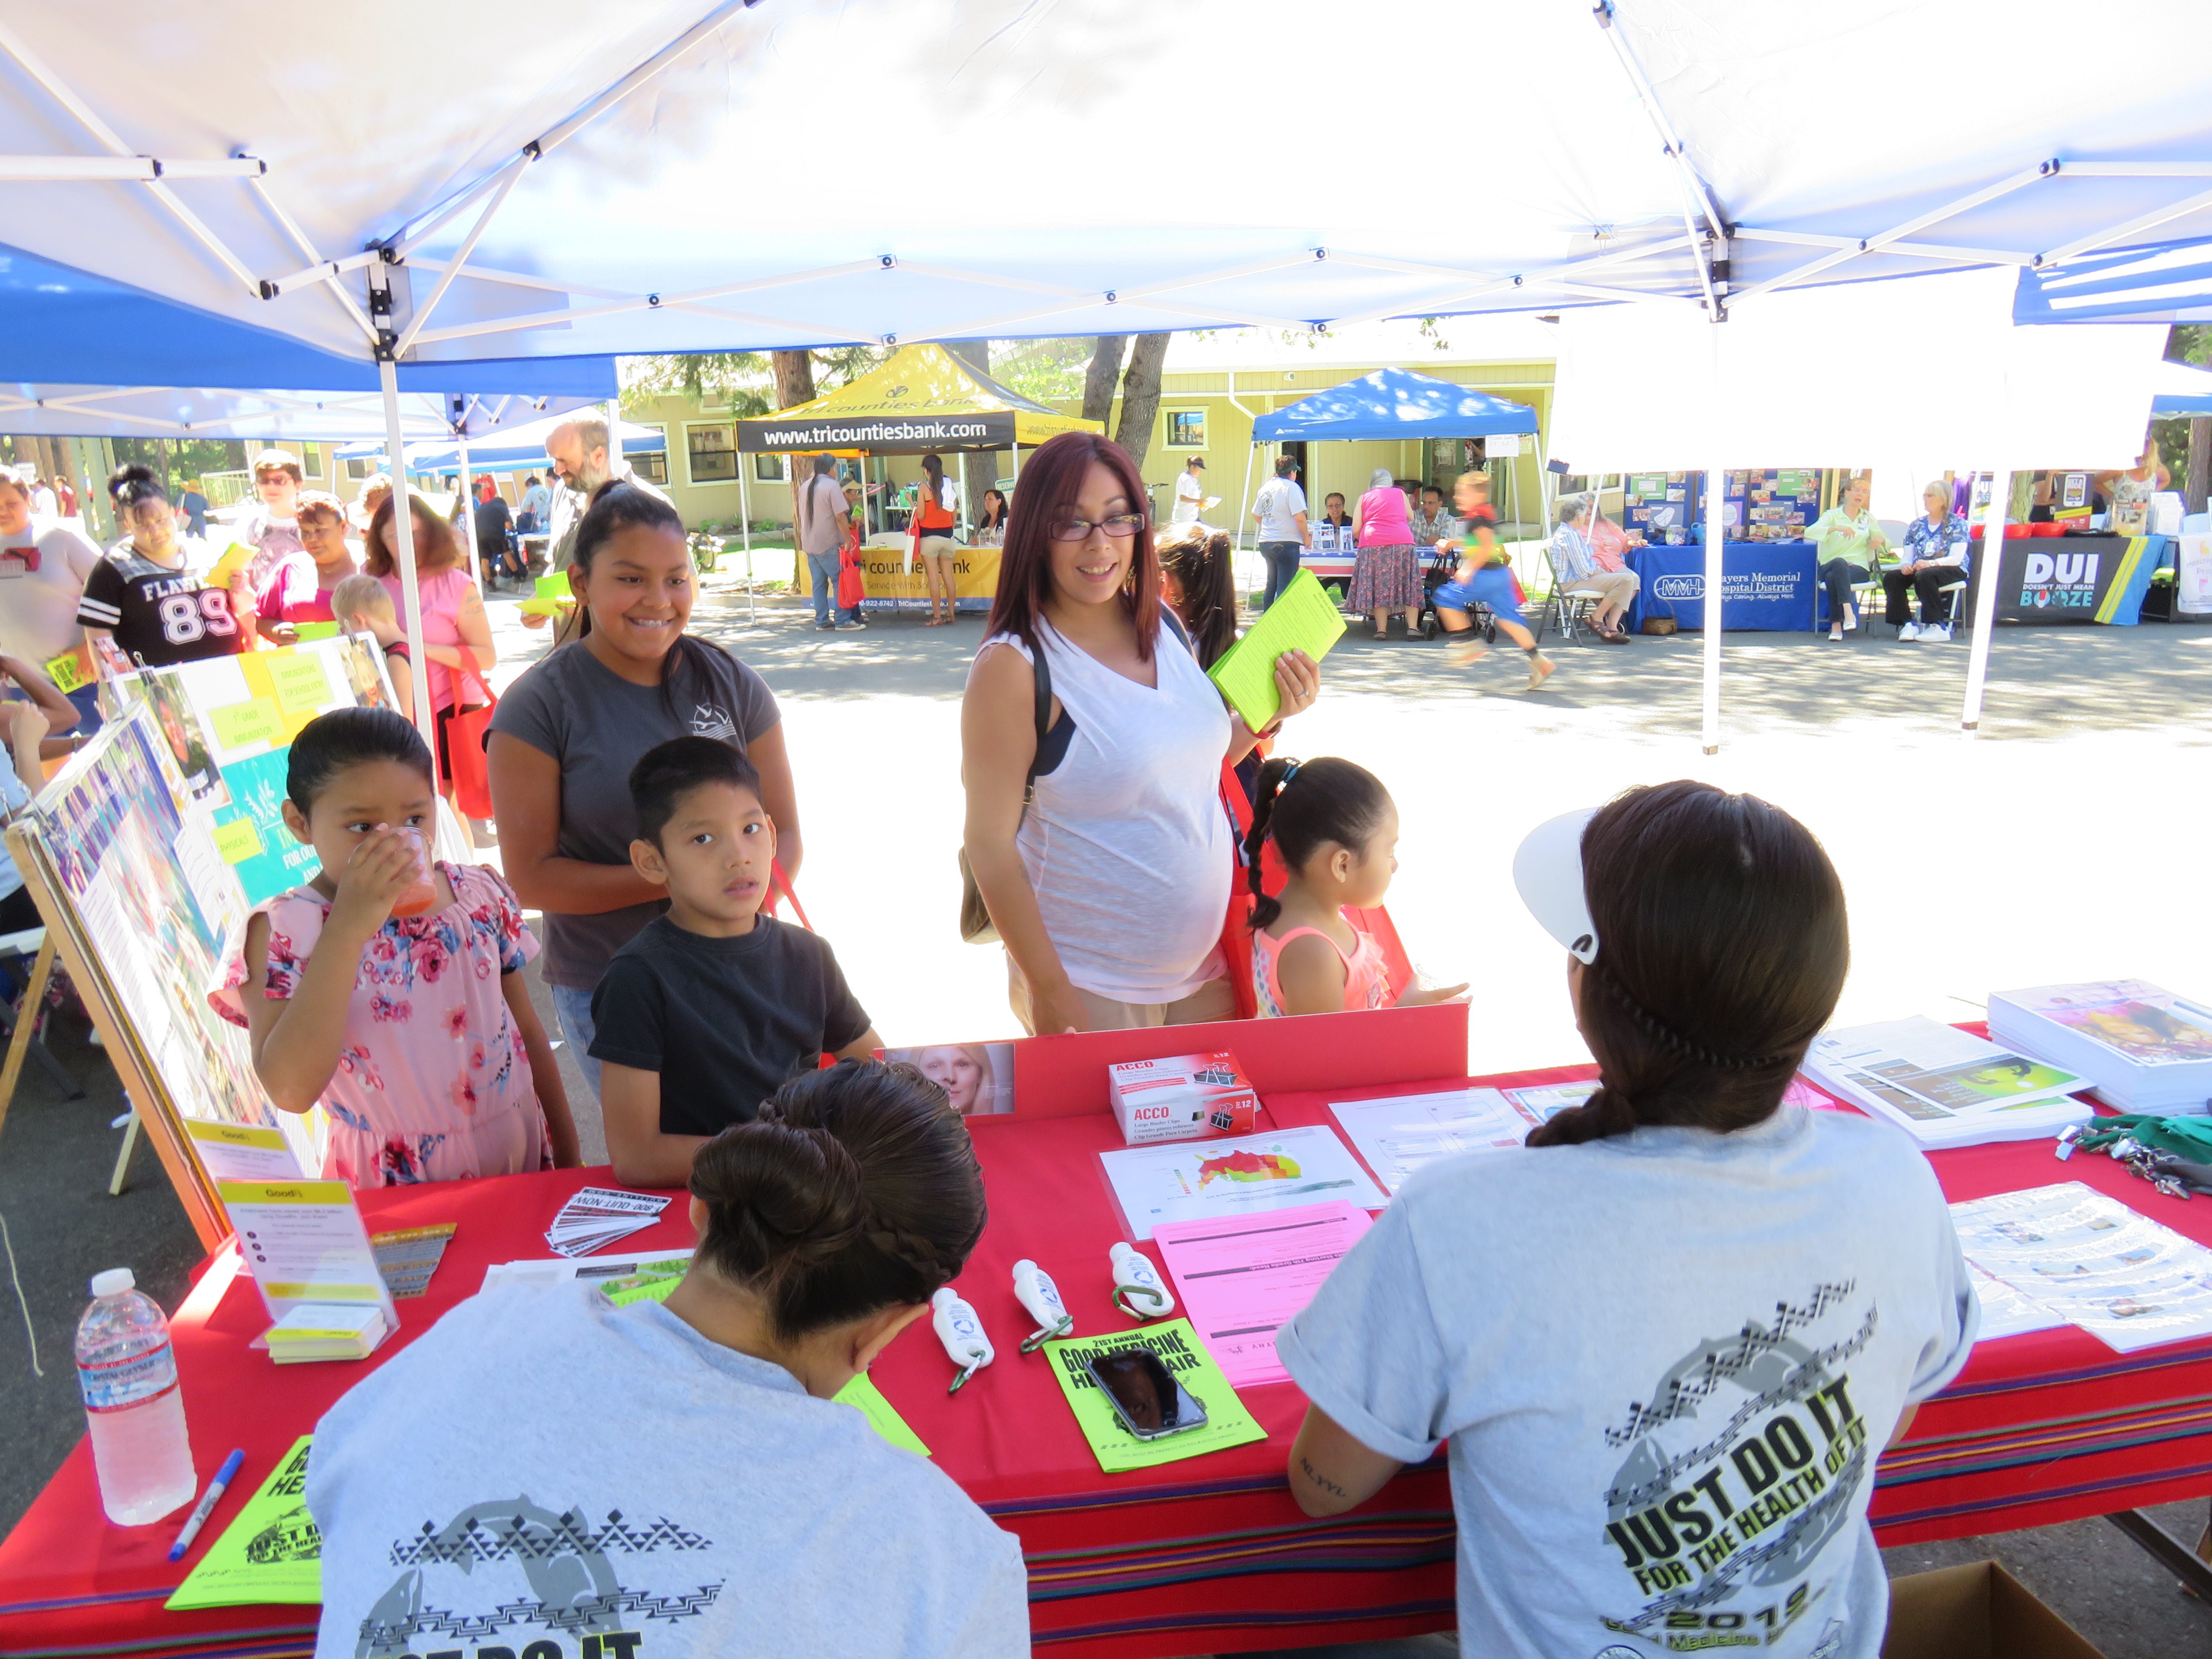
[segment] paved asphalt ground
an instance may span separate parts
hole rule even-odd
[[[2130,974],[2203,990],[2212,886],[2199,870],[2212,751],[2212,628],[2003,629],[1995,640],[1989,706],[1978,741],[1955,730],[1967,647],[1763,635],[1729,636],[1723,754],[1699,753],[1698,636],[1565,650],[1550,690],[1523,696],[1518,656],[1508,650],[1455,674],[1433,644],[1370,641],[1363,623],[1328,661],[1322,703],[1290,728],[1287,753],[1344,753],[1376,770],[1398,799],[1404,829],[1392,909],[1416,961],[1435,977],[1474,981],[1471,1066],[1478,1073],[1583,1058],[1565,1004],[1558,956],[1514,900],[1505,869],[1519,835],[1535,822],[1636,783],[1689,775],[1765,795],[1803,817],[1823,837],[1852,895],[1856,960],[1838,1018],[1974,1018],[1990,988]],[[805,824],[801,894],[878,1026],[893,1042],[971,1041],[1014,1035],[999,955],[957,942],[958,696],[981,624],[931,631],[906,618],[849,635],[816,635],[788,603],[764,604],[750,625],[743,599],[709,587],[697,623],[760,671],[781,700]],[[36,1068],[27,1071],[0,1143],[0,1203],[45,1376],[33,1376],[22,1317],[0,1289],[0,1529],[12,1525],[82,1431],[69,1345],[92,1272],[125,1263],[172,1310],[199,1252],[153,1157],[142,1148],[124,1196],[106,1195],[122,1103],[112,1070],[70,1016],[56,1021],[52,1045],[89,1093],[67,1103]],[[2212,1608],[2191,1599],[2115,1528],[2094,1522],[1890,1552],[1893,1573],[1995,1556],[2113,1659],[2212,1652]],[[503,684],[543,647],[495,599]],[[2192,1541],[2208,1509],[2202,1500],[2158,1511],[2168,1529]]]

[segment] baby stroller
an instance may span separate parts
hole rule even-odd
[[[1424,639],[1435,639],[1443,631],[1434,599],[1437,590],[1454,579],[1460,559],[1456,544],[1448,551],[1441,551],[1436,545],[1421,550],[1423,605],[1417,621],[1419,632]],[[1487,606],[1477,602],[1468,612],[1471,626],[1487,646],[1495,644],[1497,637],[1496,619]]]

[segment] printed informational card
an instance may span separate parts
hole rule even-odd
[[[2066,1327],[2068,1322],[1971,1261],[1968,1267],[1981,1315],[1977,1342]]]
[[[216,1181],[295,1182],[304,1177],[290,1142],[279,1129],[189,1118],[182,1120],[186,1134],[193,1142],[203,1165]]]
[[[1078,1423],[1105,1474],[1119,1473],[1179,1461],[1267,1438],[1185,1319],[1176,1319],[1115,1334],[1063,1339],[1042,1345]],[[1156,1354],[1178,1383],[1200,1404],[1208,1419],[1202,1426],[1151,1440],[1139,1439],[1124,1426],[1111,1404],[1083,1366],[1090,1357],[1135,1346]]]
[[[1366,1212],[1348,1202],[1330,1202],[1229,1220],[1162,1224],[1152,1238],[1182,1300],[1189,1321],[1231,1385],[1239,1388],[1290,1380],[1275,1352],[1276,1332],[1305,1308],[1335,1264],[1373,1224]]]
[[[1439,1159],[1465,1154],[1518,1149],[1542,1119],[1522,1103],[1494,1088],[1469,1089],[1329,1104],[1346,1135],[1386,1189],[1394,1196],[1415,1170]]]
[[[1389,1200],[1334,1132],[1322,1126],[1304,1126],[1264,1134],[1126,1148],[1098,1154],[1133,1238],[1145,1242],[1163,1222],[1220,1219],[1342,1199],[1364,1209],[1382,1209]]]
[[[2027,1297],[2047,1312],[2087,1331],[2118,1352],[2131,1352],[2167,1343],[2212,1337],[2212,1251],[2082,1183],[2063,1182],[1950,1206],[1952,1215],[1967,1261]]]
[[[545,1235],[547,1242],[559,1254],[568,1256],[586,1255],[653,1225],[671,1201],[668,1197],[591,1186],[580,1190],[565,1203]]]
[[[222,1182],[217,1185],[247,1269],[252,1273],[272,1322],[302,1303],[379,1303],[392,1328],[400,1323],[349,1186],[343,1181]]]
[[[1506,1097],[1524,1111],[1534,1115],[1539,1121],[1546,1121],[1565,1110],[1583,1105],[1600,1086],[1596,1079],[1564,1083],[1524,1086],[1504,1091]]]
[[[303,1492],[312,1436],[302,1436],[289,1450],[164,1606],[173,1611],[263,1604],[313,1605],[321,1602],[319,1533],[304,1502]]]

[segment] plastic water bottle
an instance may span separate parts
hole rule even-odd
[[[196,1494],[196,1479],[168,1327],[159,1305],[137,1290],[130,1268],[103,1271],[90,1281],[94,1301],[76,1328],[75,1352],[103,1508],[110,1522],[123,1527],[155,1522],[190,1503]]]

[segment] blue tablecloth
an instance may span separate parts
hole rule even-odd
[[[1817,587],[1814,545],[1805,542],[1724,543],[1722,624],[1724,630],[1811,631],[1814,625]],[[1628,614],[1632,631],[1648,616],[1672,616],[1684,631],[1703,629],[1705,548],[1694,545],[1632,548],[1625,556],[1641,579],[1640,591]]]

